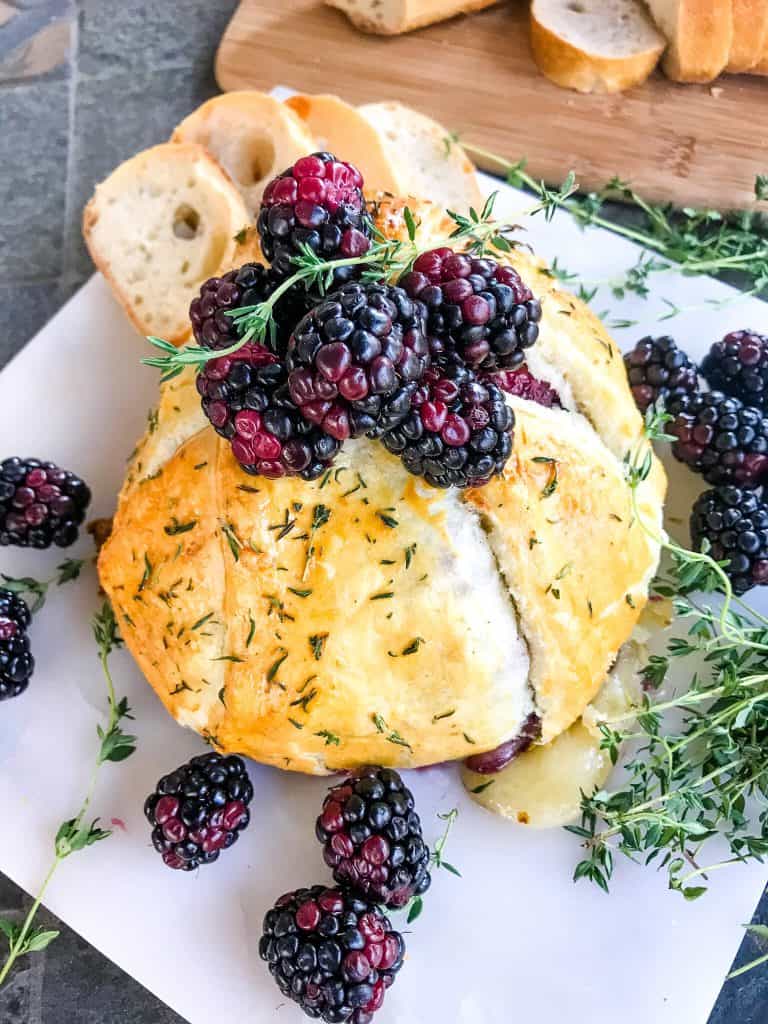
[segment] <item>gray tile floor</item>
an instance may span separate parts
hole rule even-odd
[[[94,185],[124,159],[148,145],[164,140],[181,117],[217,91],[211,70],[215,48],[237,0],[0,0],[0,369],[93,271],[79,234],[82,208]],[[45,953],[31,957],[0,995],[0,1024],[182,1024],[181,1019],[64,926],[61,937]],[[768,969],[727,984],[709,1024],[768,1024]],[[30,900],[0,874],[0,916],[18,916]],[[754,958],[761,952],[757,939],[746,939],[738,962]],[[755,920],[768,921],[768,896],[764,898]],[[51,915],[43,914],[43,923],[55,923]]]

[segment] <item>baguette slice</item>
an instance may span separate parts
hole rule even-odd
[[[252,215],[257,215],[262,192],[269,181],[301,157],[317,149],[311,134],[295,113],[274,97],[257,91],[235,91],[215,97],[202,105],[176,127],[171,142],[193,142],[203,145],[225,169],[239,188]]]
[[[749,74],[768,75],[768,33],[767,33],[762,45],[761,54],[758,60],[749,70]]]
[[[768,41],[768,0],[733,0],[733,39],[726,71],[733,73],[745,73],[762,61]]]
[[[448,131],[432,119],[396,102],[383,102],[364,105],[359,108],[361,114],[378,132],[393,164],[397,164],[405,183],[399,193],[429,200],[444,208],[465,213],[470,207],[481,208],[483,201],[474,166],[460,145],[452,141]]]
[[[399,35],[460,14],[481,10],[494,5],[498,0],[325,0],[326,4],[344,12],[358,29],[369,33],[381,35]]]
[[[733,0],[648,0],[648,5],[657,25],[667,38],[669,45],[663,61],[663,68],[668,77],[675,81],[707,83],[713,80],[724,70],[729,59],[733,37]]]
[[[334,95],[299,95],[288,98],[285,103],[292,113],[300,118],[306,129],[314,139],[313,149],[330,151],[340,159],[354,164],[362,174],[367,188],[396,194],[403,194],[405,179],[397,162],[392,160],[378,132],[357,109]]]
[[[646,10],[638,0],[533,0],[530,19],[531,40],[534,57],[541,71],[557,85],[585,93],[616,93],[642,83],[654,69],[666,45],[666,41],[655,27]]]
[[[83,233],[89,252],[133,323],[142,334],[155,334],[177,344],[184,340],[189,330],[188,308],[200,284],[230,262],[236,246],[235,237],[250,221],[243,199],[226,173],[199,144],[166,144],[145,150],[118,167],[106,180],[97,186],[83,213]]]

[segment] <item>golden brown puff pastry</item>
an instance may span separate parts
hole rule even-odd
[[[531,369],[558,387],[566,409],[549,409],[515,398],[515,449],[503,476],[473,491],[438,491],[410,475],[381,445],[365,440],[347,442],[331,473],[320,481],[260,479],[246,476],[202,416],[190,371],[165,385],[157,417],[130,465],[110,540],[98,561],[102,583],[113,603],[127,644],[170,713],[218,746],[284,768],[319,774],[369,762],[412,767],[489,750],[516,735],[532,711],[541,716],[544,741],[570,726],[594,696],[641,613],[659,550],[633,519],[620,459],[642,431],[616,347],[581,302],[556,290],[538,263],[519,251],[510,257],[544,304],[541,338],[530,352]],[[666,480],[656,462],[637,499],[650,522],[659,524]],[[379,223],[391,234],[404,231],[402,201],[382,198]],[[428,231],[440,231],[443,215],[426,204],[416,209]]]

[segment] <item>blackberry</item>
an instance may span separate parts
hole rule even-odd
[[[536,377],[524,366],[516,370],[508,370],[500,371],[488,376],[489,381],[495,384],[505,392],[514,396],[534,402],[548,408],[561,407],[561,401],[558,393],[550,384]]]
[[[487,379],[481,383],[470,369],[456,364],[449,367],[434,367],[426,371],[424,381],[412,398],[413,410],[398,427],[383,436],[382,441],[389,451],[399,456],[408,471],[423,477],[433,486],[444,488],[478,486],[486,483],[494,475],[501,473],[511,453],[514,416],[498,386]]]
[[[638,409],[643,413],[660,398],[667,404],[672,400],[698,391],[698,380],[696,367],[671,337],[653,338],[649,336],[640,340],[631,351],[623,357],[631,390]]]
[[[725,486],[706,491],[700,495],[693,507],[690,523],[692,545],[699,551],[704,540],[709,541],[711,557],[718,561],[727,561],[725,568],[735,593],[741,595],[754,586],[768,584],[768,508],[754,492],[733,486]]]
[[[362,190],[363,180],[359,171],[353,165],[337,160],[331,153],[319,152],[300,159],[271,182],[264,191],[257,226],[264,254],[278,275],[288,278],[293,272],[292,260],[307,246],[325,260],[342,259],[364,255],[370,246],[372,223],[367,211]],[[354,276],[355,268],[345,267],[335,272],[334,282],[340,284]]]
[[[471,368],[488,370],[517,368],[524,361],[526,349],[532,346],[538,338],[541,306],[515,270],[489,259],[458,254],[445,247],[419,255],[411,271],[399,282],[411,297],[425,304],[427,311],[427,328],[432,356],[438,360],[446,354],[456,353]]]
[[[282,993],[297,1003],[310,1018],[353,1024],[369,1024],[402,965],[405,949],[403,937],[391,927],[389,919],[376,907],[344,890],[317,885],[283,895],[265,915],[259,951]]]
[[[414,798],[395,770],[371,766],[359,770],[329,791],[316,824],[316,835],[324,845],[324,858],[338,884],[349,887],[367,898],[391,908],[403,907],[413,896],[423,894],[430,886],[429,851],[423,839],[420,820],[414,809]]]
[[[350,282],[330,295],[298,324],[288,346],[287,360],[291,398],[306,418],[340,441],[365,434],[377,438],[398,424],[411,412],[413,396],[429,362],[421,303],[412,301],[401,288],[387,285]]]
[[[199,295],[190,304],[190,318],[195,339],[203,347],[214,350],[228,347],[236,343],[239,337],[233,318],[228,313],[239,308],[260,304],[269,298],[281,280],[272,270],[257,263],[248,263],[219,277],[210,278],[201,286]],[[297,323],[318,300],[299,284],[279,299],[272,311],[274,327],[271,343],[278,354],[283,355],[291,332]]]
[[[701,365],[701,372],[711,387],[741,400],[747,405],[756,407],[768,413],[768,337],[746,330],[729,333],[721,341],[714,343]]]
[[[51,546],[68,547],[77,540],[79,527],[83,521],[92,496],[88,486],[75,474],[60,468],[51,462],[13,457],[0,462],[0,545],[14,545],[43,549]]]
[[[217,860],[221,851],[230,847],[251,821],[248,807],[253,796],[253,790],[244,761],[235,755],[226,757],[214,752],[195,757],[159,781],[155,791],[145,801],[144,812],[152,828],[152,843],[168,867],[179,870],[190,871]]]
[[[34,659],[30,652],[29,640],[26,632],[31,620],[29,608],[23,599],[7,589],[0,588],[0,701],[18,696],[26,690],[34,669]]]
[[[271,478],[299,475],[308,480],[319,477],[331,463],[341,446],[337,440],[304,418],[291,400],[287,385],[287,371],[275,355],[259,344],[246,344],[236,352],[207,362],[197,376],[197,387],[202,399],[203,410],[216,431],[230,442],[234,456],[246,472]]]
[[[768,419],[757,409],[745,406],[738,399],[727,397],[716,390],[706,393],[683,396],[669,403],[669,412],[674,417],[667,430],[675,439],[672,445],[672,451],[676,458],[700,474],[712,485],[733,484],[748,487],[760,486],[768,473]]]

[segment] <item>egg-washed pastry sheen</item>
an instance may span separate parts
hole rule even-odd
[[[381,445],[364,439],[347,442],[331,473],[313,483],[290,477],[275,481],[245,475],[200,411],[191,371],[165,385],[156,417],[133,458],[121,496],[112,535],[100,553],[99,572],[129,649],[170,713],[223,751],[237,752],[284,769],[320,774],[370,763],[401,767],[424,765],[487,751],[516,736],[531,713],[541,717],[543,742],[567,730],[594,697],[638,620],[660,552],[633,517],[621,460],[643,431],[616,346],[584,303],[557,289],[536,260],[520,251],[508,257],[544,305],[539,342],[527,353],[531,371],[556,387],[564,407],[548,409],[522,399],[511,399],[516,417],[513,453],[502,476],[475,490],[436,490],[411,475]],[[666,480],[657,461],[638,492],[643,517],[659,527]],[[402,201],[387,199],[379,203],[379,227],[391,236],[403,233]],[[410,204],[421,216],[423,234],[445,234],[440,213],[427,204]]]

